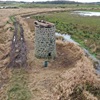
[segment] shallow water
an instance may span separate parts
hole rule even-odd
[[[61,34],[56,32],[55,35],[57,36],[61,36],[65,39],[63,40],[66,41],[77,44],[80,44],[76,42],[71,38],[71,36],[67,34]]]
[[[84,11],[74,11],[74,14],[77,14],[83,16],[100,16],[100,12],[96,12]]]

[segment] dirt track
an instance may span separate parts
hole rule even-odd
[[[14,34],[12,40],[11,48],[10,57],[10,61],[11,59],[9,66],[13,66],[12,67],[16,66],[17,67],[22,66],[26,66],[27,56],[26,45],[24,35],[24,31],[22,27],[17,20],[15,23],[14,21],[14,25],[15,29]]]

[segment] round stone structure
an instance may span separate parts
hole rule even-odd
[[[56,47],[55,38],[56,40],[55,35],[55,25],[53,23],[42,21],[35,21],[35,56],[39,58],[55,58],[56,56]]]

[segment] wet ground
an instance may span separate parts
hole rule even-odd
[[[13,35],[11,47],[10,58],[10,62],[9,66],[12,66],[15,67],[13,66],[17,67],[22,66],[26,66],[27,57],[27,53],[25,40],[24,35],[24,31],[21,25],[17,20],[15,23],[14,21],[14,24],[15,30]]]

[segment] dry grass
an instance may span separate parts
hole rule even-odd
[[[57,43],[57,58],[52,62],[52,66],[61,67],[68,67],[66,68],[70,67],[69,68],[75,64],[78,60],[80,60],[83,54],[84,53],[80,50],[82,49],[80,48],[76,45],[72,43],[63,42],[58,40],[56,43]]]
[[[56,90],[57,97],[58,99],[56,100],[64,100],[69,99],[71,94],[72,94],[75,87],[79,85],[83,85],[87,83],[87,82],[91,84],[96,87],[100,88],[99,81],[100,83],[100,81],[99,77],[98,79],[96,75],[92,64],[89,60],[89,59],[84,56],[82,56],[82,58],[78,61],[77,62],[74,66],[75,66],[74,68],[66,71],[64,75],[63,73],[62,76],[64,79],[61,83],[57,83],[59,84],[57,85],[55,90]],[[94,99],[86,99],[89,100],[96,100]],[[99,97],[98,99],[100,99]]]

